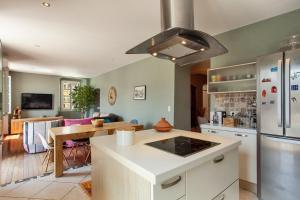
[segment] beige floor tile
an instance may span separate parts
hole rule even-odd
[[[3,196],[10,192],[10,191],[23,185],[25,183],[19,183],[17,184],[10,184],[6,186],[2,187],[0,187],[0,196]]]
[[[39,178],[40,181],[44,181],[53,182],[53,181],[65,183],[80,183],[86,176],[90,175],[91,171],[90,167],[81,167],[83,168],[75,169],[70,169],[66,171],[64,171],[64,173],[62,177],[56,178],[53,173],[51,175]]]
[[[240,189],[240,200],[258,200],[257,196],[255,194],[242,189]]]
[[[0,197],[0,200],[29,200],[26,198],[20,198],[6,197]]]
[[[19,187],[16,188],[7,193],[5,196],[12,197],[24,197],[28,198],[32,197],[36,194],[38,193],[52,183],[48,182],[43,182],[35,180],[31,180],[31,181],[26,182]]]
[[[53,182],[48,186],[37,194],[32,197],[34,198],[49,199],[53,199],[57,200],[61,199],[71,191],[76,185],[77,184],[69,183],[65,183]]]
[[[87,200],[91,199],[84,193],[80,187],[81,186],[77,186],[73,188],[62,200]]]

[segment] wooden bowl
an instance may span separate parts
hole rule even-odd
[[[104,119],[93,119],[95,120],[91,120],[92,125],[95,127],[102,127],[104,123]]]

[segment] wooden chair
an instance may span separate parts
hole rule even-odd
[[[94,134],[93,137],[97,137],[101,136],[108,135],[108,131],[106,130],[104,131],[99,131]],[[89,147],[88,153],[85,160],[85,163],[87,163],[88,159],[91,154],[91,147],[89,144],[88,149]]]
[[[46,167],[45,172],[47,172],[49,163],[51,158],[52,155],[53,157],[54,153],[54,145],[52,144],[48,144],[44,136],[40,134],[39,135],[39,136],[41,140],[43,146],[47,151],[47,152],[43,160],[42,164],[42,166],[45,162],[47,158],[47,163]],[[69,167],[69,164],[64,154],[63,153],[63,157],[68,165]]]

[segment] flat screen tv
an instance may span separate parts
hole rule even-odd
[[[28,109],[52,109],[53,107],[53,95],[51,94],[46,94],[28,93],[22,93],[21,106],[21,108],[25,110]]]

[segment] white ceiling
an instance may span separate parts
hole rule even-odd
[[[17,71],[78,77],[93,77],[141,59],[148,55],[125,55],[125,51],[157,33],[160,32],[160,0],[44,0],[51,3],[51,7],[47,8],[41,5],[43,0],[0,0],[0,38],[4,46],[5,55],[9,61],[9,67],[13,70]],[[300,8],[300,0],[196,0],[195,1],[195,28],[214,35],[220,33]]]

